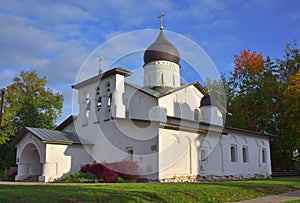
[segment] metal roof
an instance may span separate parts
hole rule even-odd
[[[190,84],[185,85],[178,87],[173,88],[175,87],[162,86],[146,87],[142,87],[135,84],[129,83],[125,83],[151,96],[158,98],[162,97],[166,95],[177,91],[190,85],[192,84]]]
[[[34,135],[44,142],[57,143],[76,144],[88,144],[88,142],[86,140],[82,139],[80,139],[78,135],[76,133],[64,132],[56,130],[52,130],[36,128],[26,127],[27,130]]]

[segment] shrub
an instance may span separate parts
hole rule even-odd
[[[61,179],[62,180],[56,180],[53,182],[60,183],[102,183],[103,181],[102,179],[98,179],[95,174],[93,174],[88,172],[86,173],[80,172],[76,174],[68,174]]]
[[[94,174],[98,178],[103,179],[104,182],[110,183],[121,182],[119,181],[128,182],[136,182],[138,178],[138,167],[137,163],[130,160],[128,160],[124,159],[124,160],[116,162],[110,162],[112,163],[105,162],[93,164],[87,164],[82,166],[80,171],[83,173],[89,173],[87,172]]]

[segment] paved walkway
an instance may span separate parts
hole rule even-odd
[[[286,202],[294,200],[298,200],[300,203],[300,190],[295,191],[291,192],[290,192],[277,195],[270,196],[259,198],[247,200],[241,201],[238,203],[273,203]]]

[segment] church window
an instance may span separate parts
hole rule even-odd
[[[127,147],[126,150],[126,158],[129,160],[133,161],[133,154],[134,152],[132,147]]]
[[[262,162],[265,163],[267,162],[267,157],[266,150],[264,147],[262,150]]]
[[[207,150],[205,148],[201,148],[203,149],[200,149],[200,158],[201,162],[206,162],[207,160]]]
[[[110,82],[107,82],[105,86],[106,86],[106,91],[109,92],[110,90]]]
[[[89,98],[89,94],[86,94],[86,100],[85,98],[86,102],[86,105],[85,110],[86,118],[89,118],[89,116],[91,108],[91,103]]]
[[[100,95],[100,90],[99,85],[96,90],[96,95]]]
[[[194,120],[197,121],[198,121],[199,115],[199,111],[200,110],[196,109],[194,111]]]
[[[151,151],[157,151],[157,145],[151,145]]]
[[[248,163],[248,147],[244,146],[242,149],[242,151],[243,163]]]
[[[102,106],[102,98],[100,97],[98,97],[97,104],[97,111],[101,111],[100,110]]]
[[[112,94],[110,94],[108,98],[108,107],[111,107],[112,99]]]
[[[231,148],[231,162],[237,162],[237,146],[236,145],[232,145]]]
[[[173,86],[175,86],[175,76],[173,74]]]

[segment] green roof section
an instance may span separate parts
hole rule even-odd
[[[151,96],[158,98],[162,97],[166,95],[177,91],[181,89],[191,85],[191,84],[182,85],[182,86],[173,88],[175,87],[162,86],[144,87],[142,87],[138,85],[130,83],[125,83]]]
[[[78,144],[89,144],[87,141],[81,138],[75,133],[58,131],[59,130],[52,130],[37,128],[26,127],[26,131],[27,130],[42,141],[44,142],[55,143]]]

